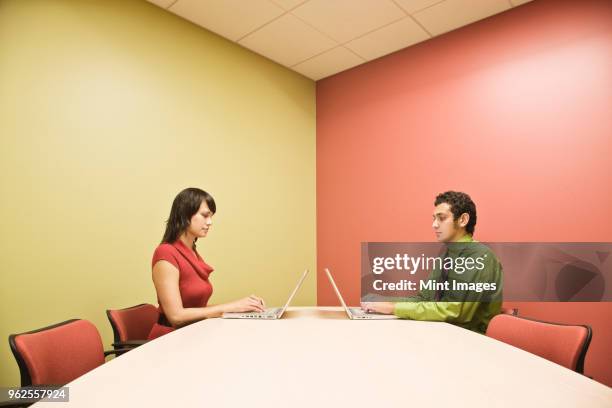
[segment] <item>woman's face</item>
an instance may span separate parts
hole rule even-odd
[[[194,236],[198,238],[206,237],[209,230],[212,225],[212,218],[213,214],[210,210],[205,200],[203,200],[199,209],[192,217],[188,228],[188,232]]]

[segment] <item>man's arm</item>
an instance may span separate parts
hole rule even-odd
[[[433,297],[425,300],[421,300],[395,303],[392,313],[401,318],[414,320],[441,321],[463,323],[471,321],[483,300],[492,301],[484,291],[479,293],[472,291],[468,298],[467,294],[463,297],[464,301],[444,302],[435,302]],[[501,292],[501,265],[495,256],[490,256],[485,259],[483,269],[475,274],[473,282],[496,282],[498,286],[497,290]],[[465,301],[467,297],[470,301]]]
[[[414,302],[396,302],[392,313],[403,319],[434,321],[452,321],[461,323],[471,321],[475,312],[478,308],[480,302],[446,302],[424,301],[418,301]]]

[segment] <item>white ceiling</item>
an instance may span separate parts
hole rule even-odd
[[[314,80],[318,80],[501,12],[526,3],[531,0],[146,0]]]

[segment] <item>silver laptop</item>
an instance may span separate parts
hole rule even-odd
[[[299,280],[296,286],[290,295],[287,301],[283,307],[265,309],[263,312],[224,313],[223,312],[222,318],[233,319],[265,319],[269,320],[280,319],[286,310],[295,295],[301,286],[306,277],[308,273],[308,269],[306,269]]]
[[[341,294],[328,268],[325,268],[325,271],[329,280],[332,285],[337,296],[340,301],[342,306],[350,319],[353,320],[371,320],[375,319],[380,320],[391,320],[398,319],[398,317],[394,315],[381,314],[373,313],[368,313],[357,307],[347,307]]]

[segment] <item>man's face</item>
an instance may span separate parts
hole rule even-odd
[[[446,203],[441,203],[435,207],[433,215],[433,222],[432,226],[436,235],[437,242],[451,242],[457,239],[458,235],[462,235],[463,232],[458,222],[454,220],[450,205]]]

